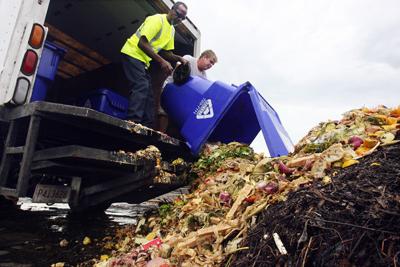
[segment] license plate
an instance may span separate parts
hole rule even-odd
[[[34,196],[33,194],[32,202],[39,203],[67,203],[69,199],[71,190],[71,189],[72,188],[63,186],[51,185],[38,184],[35,189]]]

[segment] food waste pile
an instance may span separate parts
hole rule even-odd
[[[400,177],[399,161],[400,157],[398,134],[400,122],[400,107],[390,108],[382,106],[372,109],[364,108],[347,111],[341,120],[324,122],[315,127],[295,146],[295,151],[287,156],[272,158],[256,153],[248,146],[238,143],[206,145],[198,161],[194,163],[188,177],[191,181],[192,189],[189,194],[181,195],[170,202],[161,203],[158,209],[140,219],[139,223],[120,229],[116,235],[106,242],[106,252],[97,258],[81,265],[112,266],[320,266],[398,266],[400,254],[400,199],[399,195]]]

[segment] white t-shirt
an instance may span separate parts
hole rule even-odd
[[[182,57],[187,60],[189,62],[191,71],[190,75],[193,76],[198,76],[207,79],[207,76],[205,71],[201,71],[198,69],[197,62],[197,58],[195,58],[190,55],[186,55]],[[173,81],[173,75],[170,75],[166,80],[164,83],[163,87],[165,87],[167,83],[172,83]],[[180,64],[179,61],[178,64]]]

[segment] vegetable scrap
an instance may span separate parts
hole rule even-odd
[[[324,122],[311,130],[295,147],[295,151],[287,156],[272,158],[254,152],[249,146],[234,142],[227,144],[206,144],[197,162],[193,163],[189,175],[192,181],[190,194],[181,195],[169,203],[163,203],[155,213],[143,217],[134,228],[127,228],[123,238],[115,239],[113,254],[97,260],[97,266],[161,266],[238,266],[260,264],[274,265],[282,263],[305,266],[311,255],[325,256],[327,261],[314,262],[315,267],[327,264],[349,266],[361,257],[368,258],[368,251],[361,252],[361,243],[374,242],[371,233],[379,234],[381,243],[375,245],[386,258],[391,258],[395,266],[399,261],[399,213],[393,207],[399,208],[398,192],[390,188],[390,183],[399,185],[399,176],[393,176],[383,185],[377,185],[375,180],[368,186],[365,179],[345,174],[361,166],[377,169],[383,167],[384,159],[375,158],[371,161],[368,156],[396,146],[399,141],[396,137],[400,128],[400,107],[392,109],[381,106],[373,109],[364,108],[347,111],[341,120]],[[386,219],[398,222],[394,229],[380,227],[376,224],[370,227],[367,222],[377,221],[384,214]],[[342,236],[333,226],[353,227],[350,235]],[[331,259],[335,253],[343,253],[345,247],[347,255],[339,263]],[[367,202],[368,210],[357,206]],[[320,236],[313,234],[317,227],[321,232]],[[353,215],[344,217],[346,209]],[[354,215],[361,210],[361,214],[357,220]],[[331,213],[337,217],[328,215],[328,203]],[[328,231],[332,236],[323,238]],[[363,182],[358,188],[357,179]],[[319,246],[325,250],[319,254]],[[350,217],[356,221],[345,221]],[[292,228],[289,222],[295,221]]]

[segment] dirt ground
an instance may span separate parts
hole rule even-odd
[[[246,243],[241,247],[249,247],[229,259],[229,266],[374,266],[400,266],[400,143],[381,148],[376,152],[360,160],[359,164],[343,169],[335,169],[329,174],[333,182],[324,185],[319,182],[291,194],[287,200],[265,210],[249,233]],[[279,252],[273,237],[274,232],[278,234],[287,252],[287,256]]]
[[[0,266],[50,266],[55,263],[60,262],[65,262],[65,266],[75,266],[79,263],[95,258],[98,258],[101,254],[108,253],[103,247],[101,242],[104,237],[114,235],[117,224],[111,221],[105,214],[99,215],[91,215],[86,218],[76,216],[72,217],[52,211],[24,211],[3,203],[0,207]],[[90,238],[91,243],[87,245],[83,245],[83,241],[86,236]],[[64,239],[68,241],[68,245],[62,247],[59,242]]]

